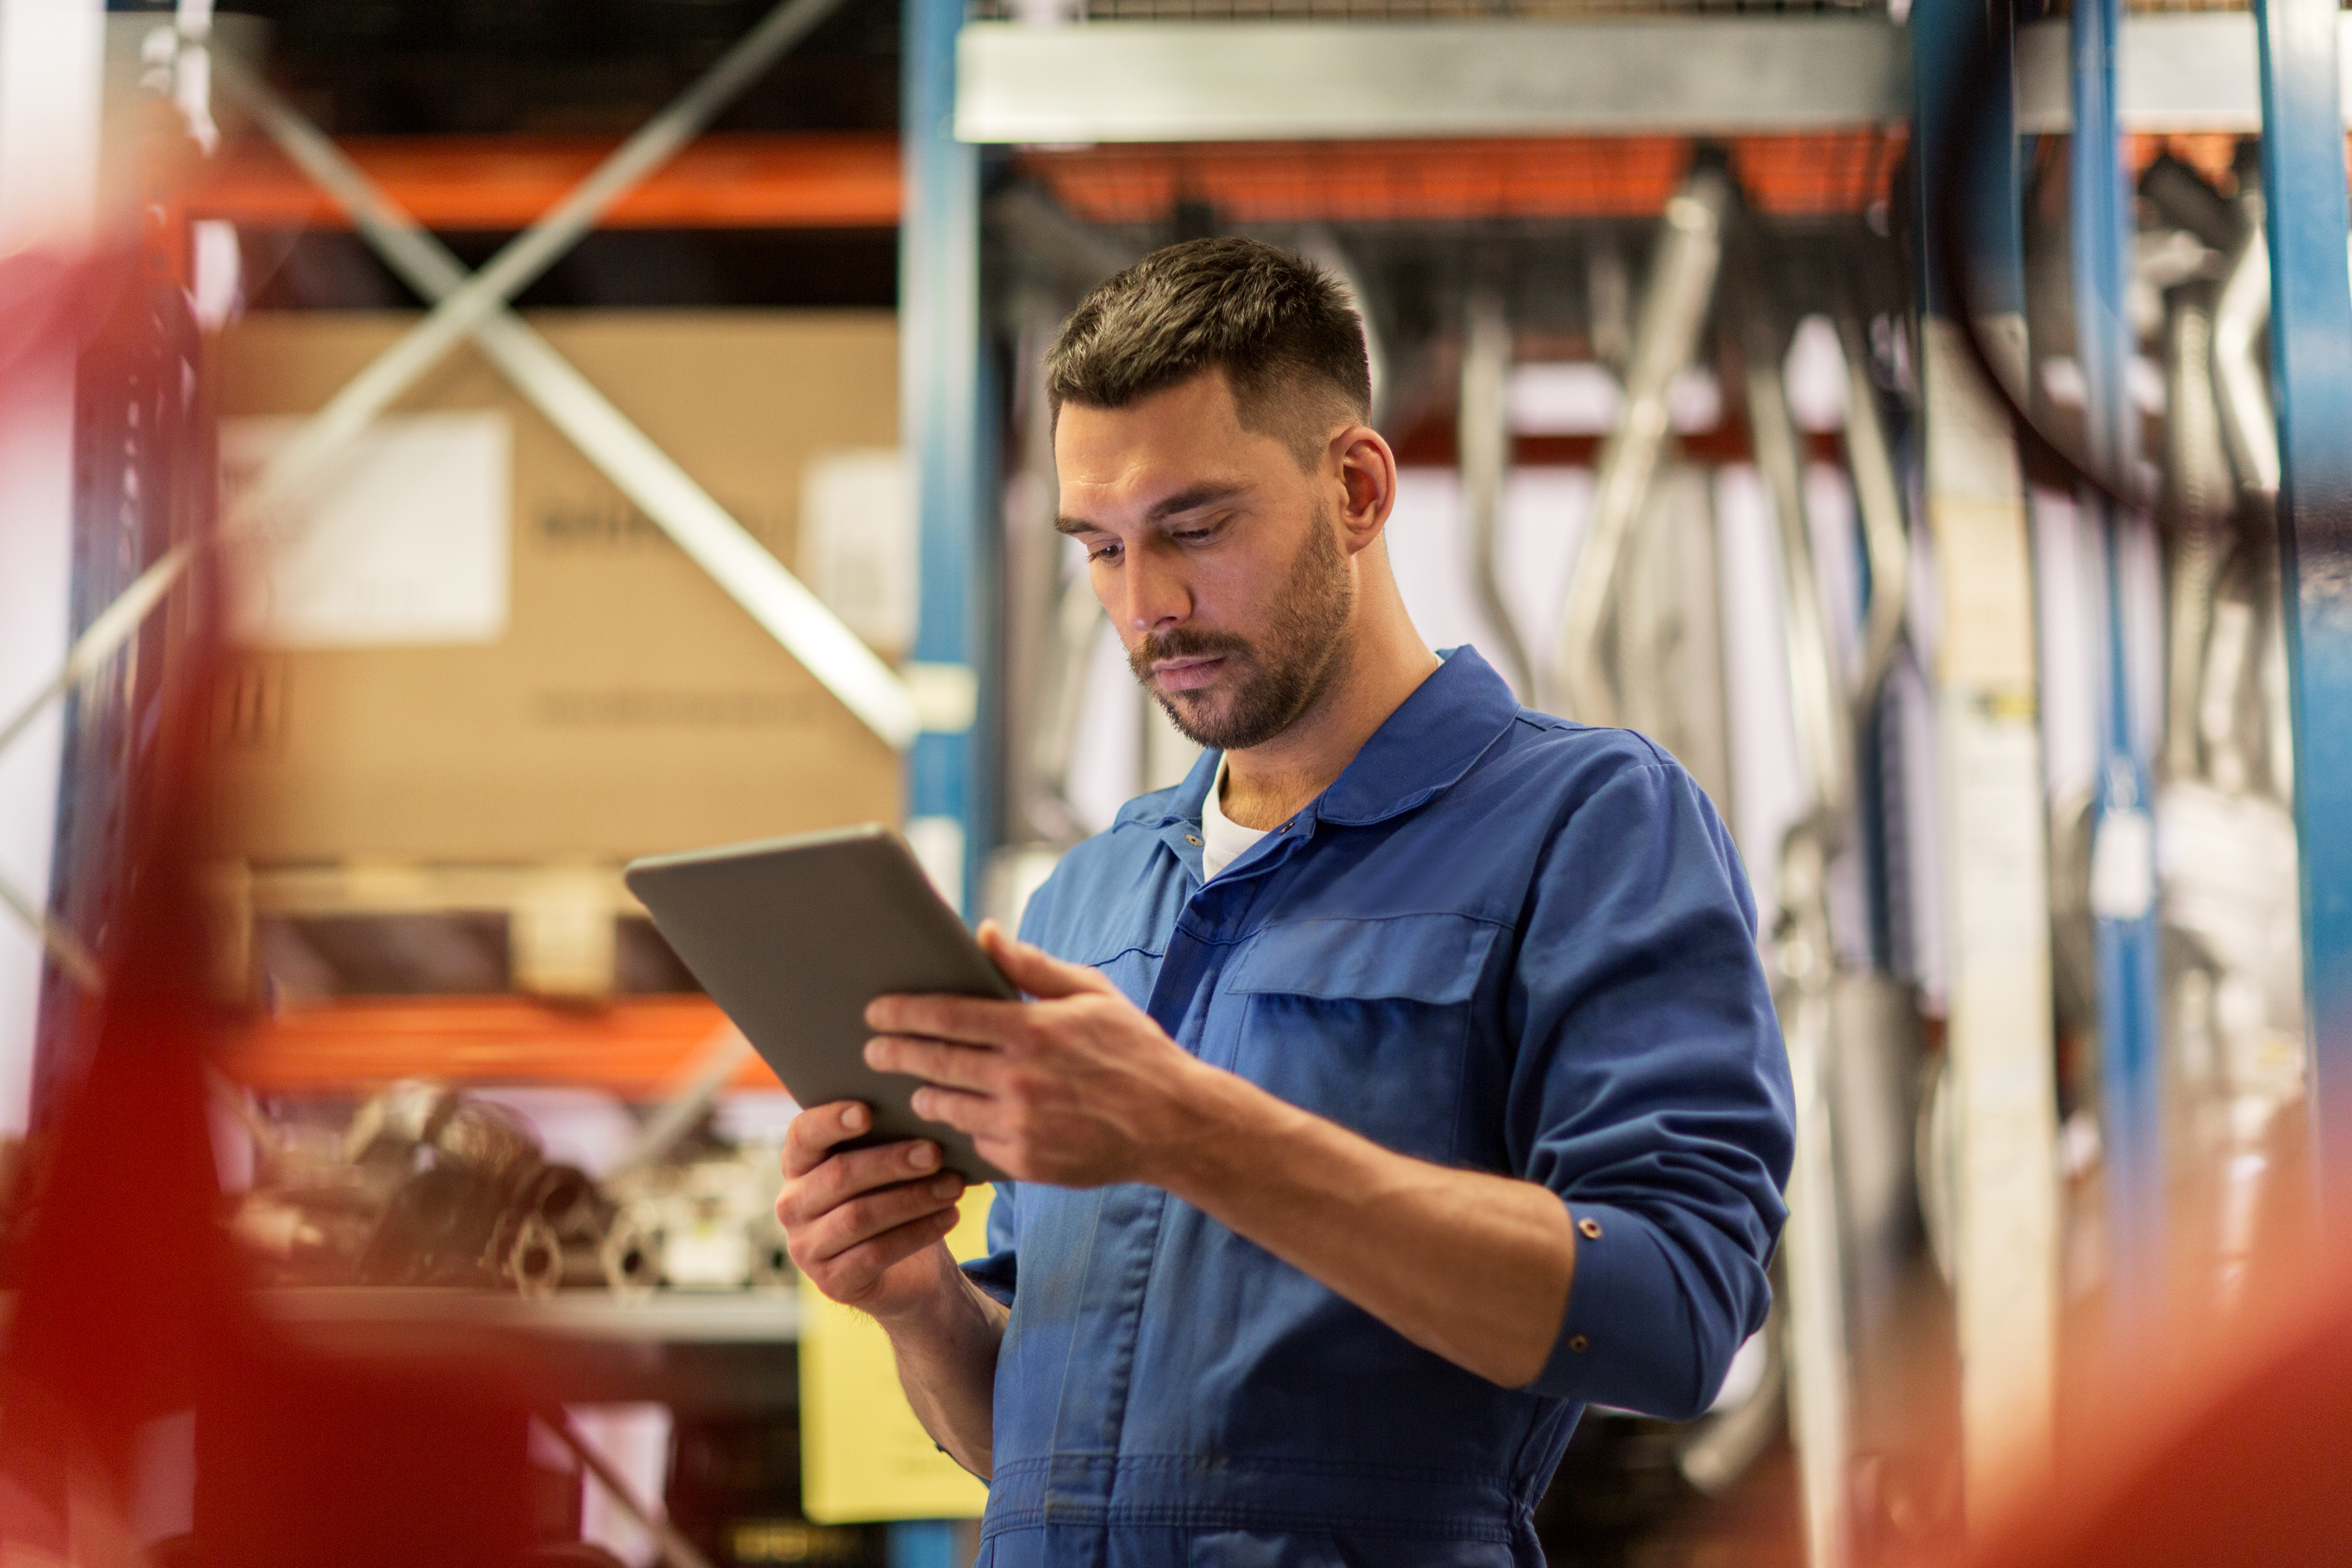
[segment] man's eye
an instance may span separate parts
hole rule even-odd
[[[1205,528],[1172,531],[1171,536],[1181,542],[1194,543],[1204,542],[1213,537],[1218,530],[1213,525]]]
[[[1091,548],[1088,552],[1088,561],[1093,562],[1108,562],[1116,559],[1121,547],[1116,542],[1106,542]]]

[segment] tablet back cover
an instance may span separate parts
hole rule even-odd
[[[925,1137],[940,1144],[946,1167],[978,1182],[1008,1179],[979,1155],[967,1134],[916,1117],[909,1103],[918,1080],[875,1072],[863,1062],[866,1005],[881,994],[935,993],[1009,998],[1018,995],[935,891],[905,845],[884,826],[869,826],[644,858],[628,865],[625,879],[678,957],[805,1108],[852,1098],[873,1107],[876,1128],[849,1147]]]

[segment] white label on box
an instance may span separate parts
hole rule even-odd
[[[238,555],[235,640],[252,646],[314,647],[490,642],[503,637],[509,619],[513,437],[508,415],[491,410],[386,415],[350,443],[287,515],[263,520]],[[298,417],[254,417],[222,421],[221,458],[225,503],[230,503],[303,421]]]
[[[812,456],[803,472],[797,552],[800,574],[808,586],[860,638],[887,656],[903,653],[913,642],[917,612],[917,531],[911,483],[901,453],[896,449],[840,449]]]

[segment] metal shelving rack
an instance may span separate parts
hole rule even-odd
[[[977,7],[956,42],[955,133],[970,143],[1096,145],[1095,158],[1165,163],[1207,142],[1243,159],[1276,142],[1308,150],[1343,139],[1412,139],[1906,130],[1921,167],[1938,168],[1964,132],[2007,143],[2010,156],[1973,159],[1979,320],[1966,321],[1919,211],[1927,453],[1924,498],[1948,616],[1988,604],[2032,605],[2022,475],[2006,415],[1975,380],[1964,333],[2022,333],[2017,134],[2082,129],[2089,159],[2121,165],[2121,136],[2160,131],[2261,132],[2271,204],[2274,369],[2286,477],[2280,494],[2294,622],[2296,784],[2314,1101],[2329,1142],[2352,1147],[2352,731],[2337,721],[2352,696],[2352,622],[2341,602],[2352,489],[2352,314],[2346,280],[2345,143],[2336,62],[2342,18],[2331,0],[2259,0],[2254,11],[2102,12],[2114,26],[2074,49],[2063,20],[1996,32],[1967,0],[1918,0],[1905,26],[1875,8],[1710,16],[1704,7],[1527,7],[1503,16],[1440,5],[1203,5],[1193,0],[1091,0],[1074,9]],[[1961,1110],[1960,1336],[1964,1444],[1972,1514],[2036,1473],[2051,1442],[2056,1372],[2058,1224],[2046,844],[2031,614],[1947,639],[1939,702],[1954,946],[1949,1044]],[[2116,930],[2110,1000],[2119,1037],[2148,1043],[2147,973],[2153,929]],[[943,247],[908,273],[957,279],[978,219],[961,206],[951,235],[908,229],[908,244]],[[1951,96],[1968,62],[1995,50],[1992,101],[1969,120]],[[928,436],[940,456],[987,447],[993,415],[974,396],[962,437]],[[2143,1104],[2158,1065],[2147,1047],[2126,1053],[2113,1094]],[[946,5],[909,0],[928,49],[940,49]],[[941,178],[964,191],[972,155],[950,153],[934,121]],[[2143,781],[2147,759],[2120,730],[2108,752]],[[1815,1531],[1815,1562],[1837,1561],[1839,1532]],[[2126,1158],[2126,1169],[2152,1190],[2150,1163]],[[2126,1193],[2127,1205],[2161,1204],[2152,1191]]]

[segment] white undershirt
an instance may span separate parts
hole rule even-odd
[[[1267,830],[1253,829],[1234,823],[1224,813],[1220,800],[1226,782],[1226,764],[1223,759],[1203,804],[1202,828],[1202,868],[1204,882],[1216,877],[1232,862],[1266,835]]]

